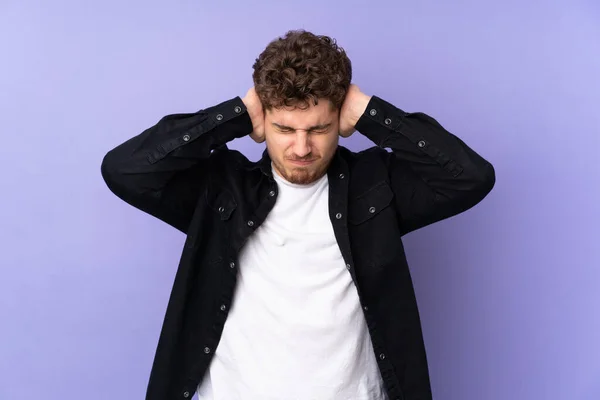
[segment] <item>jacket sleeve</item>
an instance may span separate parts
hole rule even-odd
[[[194,113],[169,115],[164,117],[155,125],[111,150],[104,156],[101,166],[101,174],[109,189],[117,196],[129,204],[160,219],[185,233],[188,228],[200,195],[204,192],[211,169],[211,151],[236,138],[242,137],[252,132],[252,123],[244,104],[238,96],[217,105]]]
[[[402,235],[465,211],[479,203],[492,189],[495,183],[495,171],[492,165],[468,146],[460,139],[446,130],[433,118],[423,113],[408,113],[373,95],[368,105],[355,128],[380,147],[392,149],[385,155],[396,204],[399,211]]]

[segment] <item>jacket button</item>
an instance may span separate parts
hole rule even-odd
[[[369,113],[370,113],[371,116],[375,116],[377,113],[377,112],[375,109],[371,109]]]
[[[220,311],[225,311],[226,309],[226,305],[224,304],[222,304],[220,308],[222,310]]]
[[[188,391],[184,391],[186,392],[183,392],[183,396],[184,398],[188,398],[190,397],[190,393]]]
[[[383,353],[381,353],[379,357],[380,357],[381,360],[385,359],[385,354]]]
[[[235,268],[235,263],[234,262],[230,262],[229,266],[230,266],[231,269]]]
[[[217,120],[220,121],[223,119],[223,115],[221,114],[217,114],[216,117]]]
[[[346,264],[346,267],[349,271],[351,269],[351,265],[350,264]]]
[[[190,135],[186,134],[181,138],[186,142],[190,140]]]
[[[224,212],[225,208],[224,210],[224,207],[221,206],[221,208],[220,206],[218,210],[220,213]]]
[[[390,118],[386,118],[384,122],[386,125],[390,125],[392,121]]]
[[[238,114],[242,111],[242,109],[240,106],[236,106],[234,109],[235,113],[239,113]]]
[[[418,142],[418,147],[423,148],[426,144],[426,142],[422,140]]]
[[[374,212],[375,214],[376,208],[374,207],[370,207],[369,210],[369,212],[373,214]]]
[[[255,224],[254,223],[252,220],[249,220],[247,223],[248,226],[251,227]]]
[[[204,349],[204,353],[209,354],[211,350],[209,347],[205,347]]]
[[[340,175],[339,173],[339,178],[342,179],[344,179],[345,176],[342,172]]]
[[[275,190],[274,192],[273,190],[269,192],[269,196],[272,197],[276,196],[275,195]]]
[[[335,218],[339,220],[340,219],[342,218],[342,214],[341,213],[337,213],[335,216]]]

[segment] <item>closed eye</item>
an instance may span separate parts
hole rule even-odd
[[[328,133],[332,125],[333,124],[329,123],[324,125],[320,125],[308,128],[307,131],[309,133],[319,134],[323,134]],[[272,123],[273,127],[279,132],[284,133],[292,133],[296,132],[296,129],[287,126],[276,124],[278,123]]]

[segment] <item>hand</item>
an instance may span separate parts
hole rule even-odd
[[[356,124],[366,109],[371,97],[361,92],[358,86],[351,84],[348,90],[343,104],[340,110],[339,133],[341,137],[348,137],[354,133]]]
[[[264,114],[262,105],[260,100],[256,92],[254,86],[248,90],[248,92],[242,100],[246,107],[249,115],[251,119],[253,127],[253,132],[249,135],[256,143],[260,143],[264,142],[265,138],[264,127]]]

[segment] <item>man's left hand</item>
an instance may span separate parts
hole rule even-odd
[[[354,133],[356,124],[366,109],[371,97],[361,92],[358,86],[351,84],[346,95],[345,99],[340,111],[339,132],[340,136],[344,137],[348,137]]]

